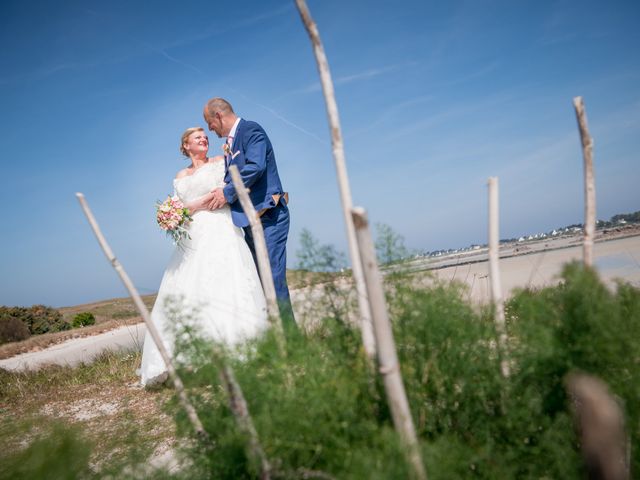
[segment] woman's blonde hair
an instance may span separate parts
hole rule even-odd
[[[180,146],[180,151],[185,157],[189,157],[189,155],[187,151],[184,146],[187,142],[189,136],[195,132],[199,131],[203,131],[205,130],[201,127],[193,127],[189,128],[182,134]]]

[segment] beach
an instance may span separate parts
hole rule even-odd
[[[582,244],[574,238],[541,242],[523,247],[513,246],[501,250],[500,273],[503,297],[508,298],[515,289],[530,288],[541,288],[557,284],[563,267],[567,262],[582,260]],[[619,238],[602,239],[594,244],[594,265],[605,284],[613,288],[618,279],[640,288],[640,235]],[[490,299],[489,268],[486,250],[464,256],[451,256],[430,268],[426,264],[424,270],[431,272],[436,279],[462,282],[468,286],[470,299],[475,302],[486,303]]]

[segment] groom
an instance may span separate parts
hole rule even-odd
[[[204,106],[204,118],[210,131],[215,132],[219,138],[225,139],[231,153],[225,155],[226,168],[224,181],[226,185],[213,191],[213,197],[209,205],[210,210],[220,208],[228,203],[231,209],[232,218],[235,225],[244,229],[246,241],[256,262],[255,246],[249,222],[239,202],[228,168],[230,164],[237,166],[245,186],[250,189],[249,196],[255,208],[260,214],[269,256],[278,303],[285,324],[294,324],[289,292],[286,279],[286,245],[290,222],[287,204],[288,196],[283,190],[279,176],[272,146],[267,134],[259,124],[242,119],[235,114],[230,103],[221,98],[213,98]]]

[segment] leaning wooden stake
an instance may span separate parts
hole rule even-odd
[[[423,480],[427,478],[426,472],[421,456],[415,430],[403,382],[396,350],[392,329],[387,310],[381,275],[378,268],[373,240],[369,229],[367,216],[364,209],[357,207],[351,210],[360,251],[363,272],[372,314],[374,331],[377,347],[379,369],[382,376],[395,427],[408,449],[408,459],[416,478]]]
[[[253,236],[260,277],[266,299],[269,318],[275,331],[277,342],[282,354],[285,350],[285,342],[279,307],[277,301],[270,263],[261,221],[248,195],[248,190],[244,185],[238,169],[236,165],[230,165],[229,169],[238,198],[247,217],[250,223]]]
[[[489,261],[491,293],[493,303],[495,311],[495,322],[498,335],[499,346],[501,358],[501,369],[504,377],[508,377],[510,373],[509,369],[507,337],[505,321],[504,305],[502,293],[499,264],[499,215],[498,192],[498,177],[490,177],[488,181],[489,202]]]
[[[127,289],[135,305],[146,324],[147,330],[159,351],[168,371],[169,375],[178,394],[179,400],[186,412],[198,436],[205,440],[208,440],[208,436],[194,408],[187,397],[184,386],[174,367],[170,356],[165,346],[157,329],[151,319],[150,315],[139,294],[121,264],[114,255],[102,233],[82,193],[75,193],[94,233],[100,245],[108,260],[116,271]]]
[[[583,99],[578,96],[573,99],[574,106],[580,134],[583,153],[584,165],[584,171],[585,217],[584,225],[583,258],[584,264],[589,267],[593,265],[593,248],[595,232],[596,216],[595,182],[594,178],[593,161],[593,140],[589,133],[586,114]]]
[[[629,440],[625,433],[623,416],[620,407],[606,385],[600,379],[584,374],[573,373],[569,375],[565,381],[566,387],[570,397],[576,425],[580,439],[580,444],[589,479],[626,480],[630,477],[628,451]]]
[[[305,0],[294,0],[311,41],[321,81],[331,133],[332,147],[347,234],[349,249],[359,308],[361,332],[365,351],[372,362],[375,357],[376,351],[375,340],[371,318],[371,314],[361,263],[359,249],[351,213],[353,203],[348,179],[343,142],[337,104],[335,98],[333,84],[328,62],[320,37],[318,29],[311,16]]]
[[[248,438],[248,452],[254,464],[259,465],[260,473],[259,479],[267,480],[271,478],[272,472],[272,468],[261,445],[258,435],[249,412],[246,400],[231,368],[224,360],[224,356],[220,352],[215,352],[214,356],[219,366],[221,380],[228,394],[230,407],[240,429]]]

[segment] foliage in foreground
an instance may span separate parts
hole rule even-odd
[[[508,324],[512,345],[512,375],[508,381],[501,376],[490,312],[479,313],[466,302],[461,288],[441,285],[428,290],[414,290],[408,283],[396,281],[389,300],[404,379],[430,478],[582,478],[582,464],[563,382],[568,371],[586,371],[605,380],[622,403],[632,441],[632,453],[640,444],[640,291],[622,284],[614,294],[605,288],[595,273],[576,264],[565,267],[562,285],[537,291],[521,291],[507,304]],[[257,343],[233,363],[268,457],[276,464],[279,475],[294,477],[304,470],[325,472],[338,478],[406,478],[408,473],[392,425],[380,383],[370,381],[358,333],[342,323],[327,318],[320,329],[309,335],[293,335],[289,339],[287,360],[280,359],[271,338]],[[224,389],[218,384],[207,388],[217,376],[214,366],[205,363],[187,379],[197,394],[198,408],[217,448],[212,451],[189,451],[199,476],[222,478],[254,478],[256,469],[247,459],[242,438],[227,407]],[[179,413],[178,417],[186,434],[190,428]],[[631,462],[634,472],[640,468],[637,457]]]
[[[406,389],[430,479],[473,478],[583,478],[579,449],[562,380],[569,371],[584,371],[604,379],[621,402],[632,444],[631,453],[640,448],[640,291],[628,285],[619,285],[615,294],[606,289],[594,273],[575,264],[566,267],[561,286],[535,291],[520,291],[506,306],[511,349],[512,376],[506,381],[501,375],[490,312],[478,312],[464,300],[464,292],[456,286],[438,285],[428,290],[416,290],[406,281],[395,281],[388,297]],[[340,321],[328,317],[313,333],[289,333],[286,359],[280,358],[273,338],[267,337],[249,346],[231,360],[267,456],[275,466],[276,478],[312,478],[313,472],[343,479],[374,479],[407,478],[409,474],[390,417],[382,387],[377,379],[371,380],[357,331]],[[257,470],[246,454],[245,441],[234,422],[207,342],[181,342],[181,370],[214,447],[205,449],[190,441],[182,452],[191,462],[178,473],[166,474],[174,478],[256,478]],[[192,428],[175,400],[167,407],[175,412],[180,434],[190,438]],[[632,472],[640,471],[640,457],[634,454]],[[186,326],[184,340],[195,333]]]

